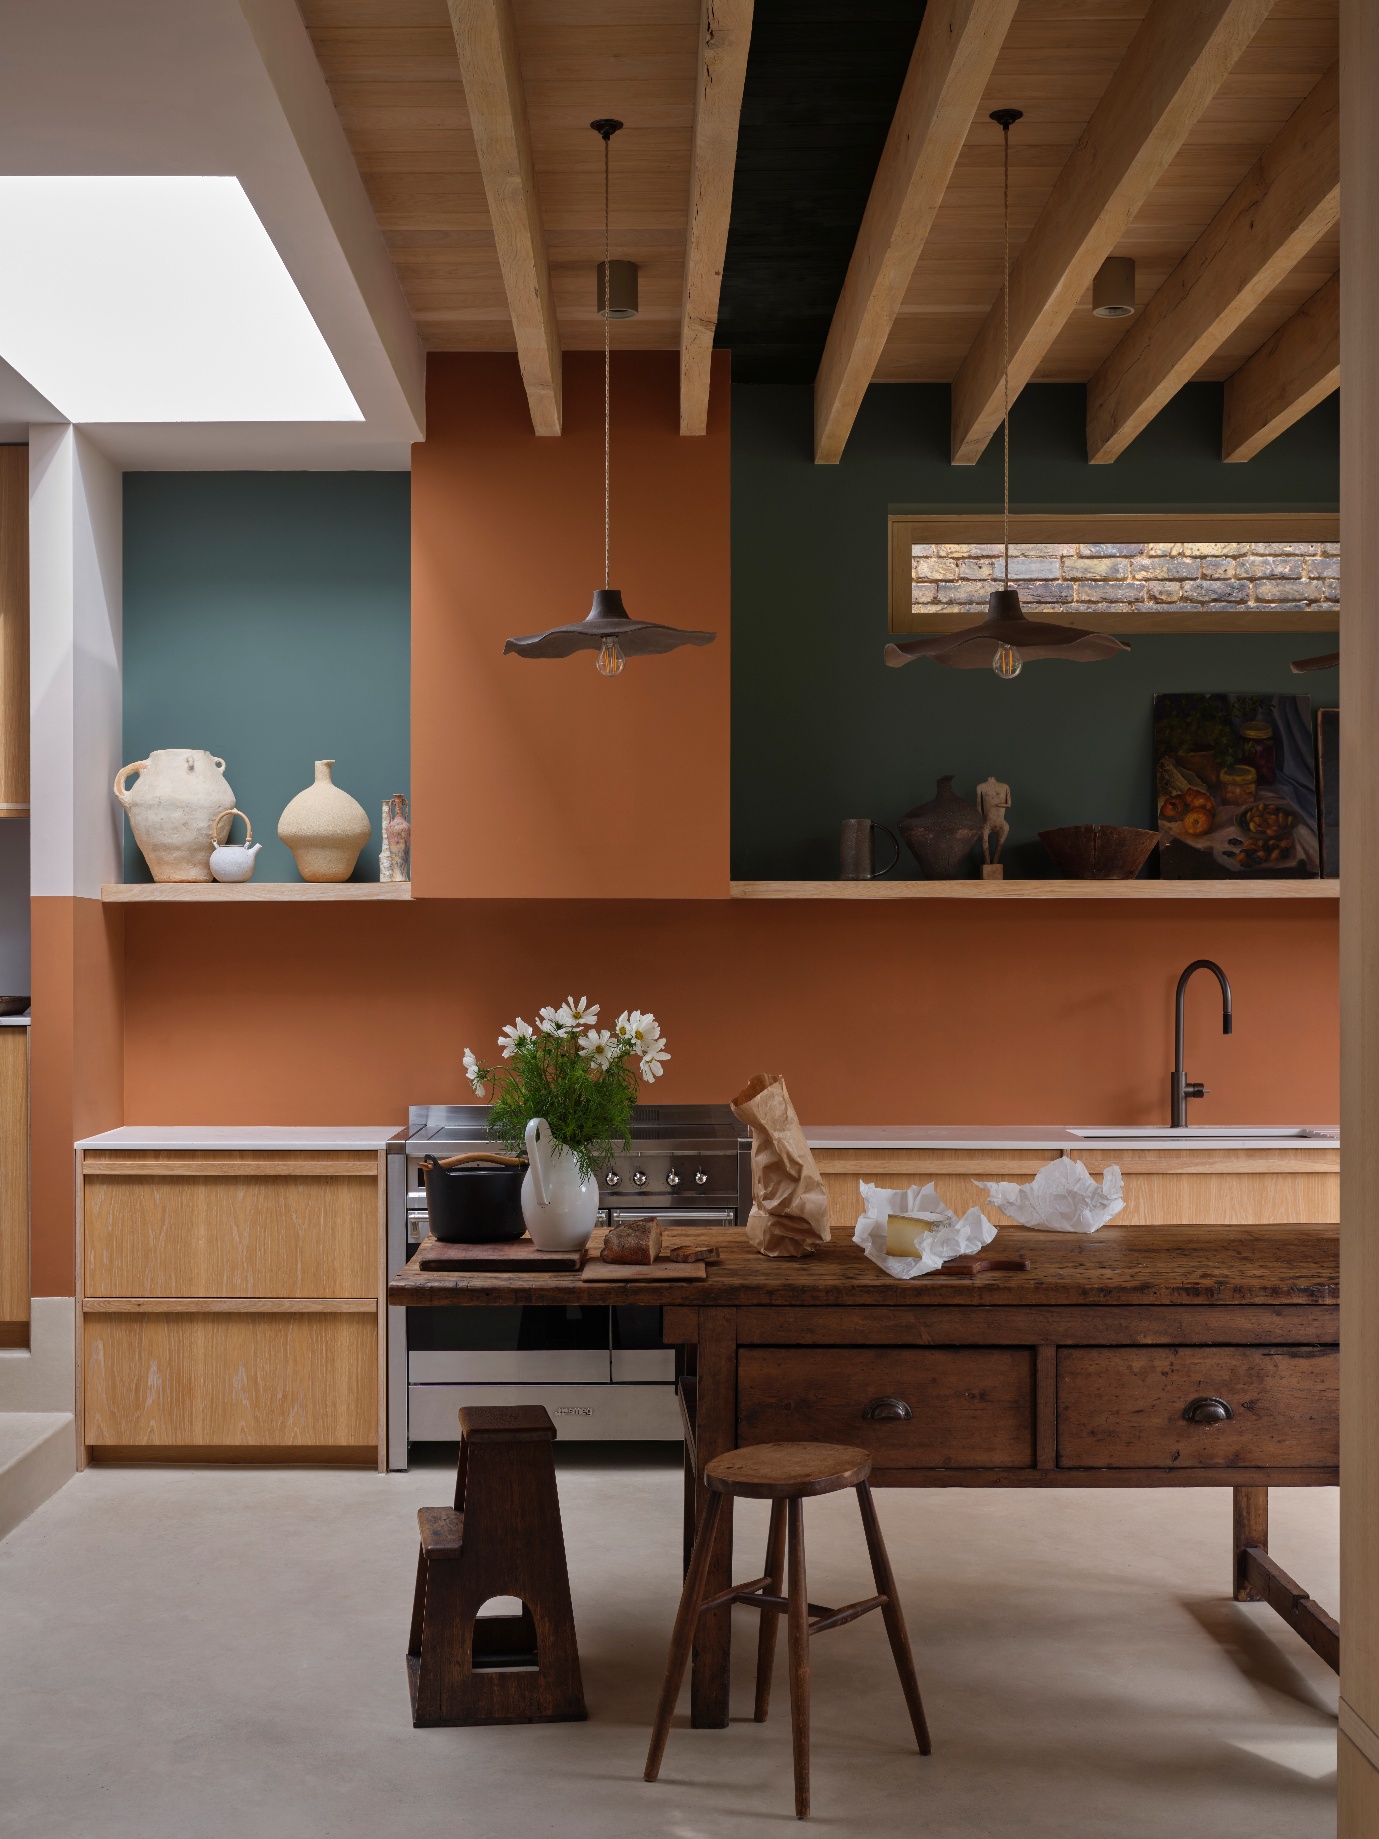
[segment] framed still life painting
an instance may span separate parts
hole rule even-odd
[[[1155,789],[1162,879],[1192,879],[1237,877],[1316,878],[1320,871],[1316,769],[1309,698],[1290,694],[1179,693],[1157,695],[1154,700]]]

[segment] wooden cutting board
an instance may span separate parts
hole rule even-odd
[[[581,1280],[588,1283],[611,1282],[660,1282],[686,1280],[704,1280],[707,1276],[707,1267],[703,1261],[687,1262],[661,1258],[650,1264],[636,1264],[604,1262],[600,1259],[591,1259],[583,1268]]]
[[[545,1271],[574,1272],[580,1269],[585,1257],[583,1248],[570,1252],[546,1251],[534,1245],[529,1239],[483,1244],[447,1243],[428,1235],[421,1244],[414,1260],[421,1270],[462,1272]]]

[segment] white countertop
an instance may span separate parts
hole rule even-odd
[[[80,1140],[75,1147],[85,1149],[169,1150],[182,1149],[260,1150],[377,1150],[406,1129],[402,1124],[351,1127],[283,1126],[179,1126],[175,1127],[123,1126]]]
[[[896,1150],[901,1149],[1046,1149],[1052,1152],[1075,1150],[1096,1152],[1167,1146],[1176,1147],[1336,1149],[1340,1135],[1336,1125],[1259,1127],[1190,1127],[1184,1131],[1161,1127],[1040,1127],[950,1126],[838,1127],[805,1125],[803,1131],[812,1149]]]
[[[16,1027],[27,1028],[30,1024],[30,1015],[26,1014],[18,1016],[0,1016],[0,1027]]]

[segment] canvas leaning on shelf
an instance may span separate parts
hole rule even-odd
[[[1219,879],[1243,876],[1282,879],[1316,878],[1320,872],[1316,773],[1309,698],[1290,694],[1180,693],[1157,695],[1154,700],[1155,799],[1160,837],[1160,874],[1163,879]]]

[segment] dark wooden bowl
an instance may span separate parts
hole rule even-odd
[[[1160,840],[1158,832],[1130,827],[1105,825],[1077,825],[1039,832],[1040,838],[1061,871],[1067,878],[1109,880],[1134,879]]]

